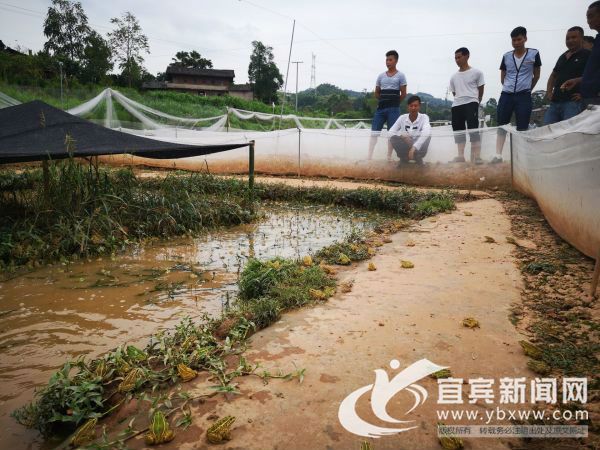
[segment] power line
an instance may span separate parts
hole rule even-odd
[[[316,89],[316,55],[312,52],[312,56],[311,75],[310,88],[314,90]]]
[[[321,41],[343,41],[358,40],[362,41],[369,40],[388,40],[403,39],[416,38],[420,39],[425,38],[433,38],[459,36],[472,36],[496,34],[506,34],[506,29],[501,31],[491,31],[471,32],[449,33],[433,34],[429,33],[425,34],[420,34],[400,35],[394,36],[390,35],[386,36],[358,36],[354,37],[352,36],[328,38],[310,39],[298,40],[297,43],[309,43]],[[548,29],[528,30],[528,33],[541,32],[551,32],[564,31],[564,27],[557,29]]]

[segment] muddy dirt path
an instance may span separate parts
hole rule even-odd
[[[253,336],[247,359],[275,373],[279,369],[288,372],[300,368],[306,369],[304,382],[272,380],[267,386],[257,377],[239,378],[240,395],[213,399],[193,407],[193,425],[185,431],[178,430],[176,440],[163,448],[193,449],[212,448],[206,441],[206,431],[215,415],[236,417],[231,440],[220,448],[237,449],[356,449],[362,439],[346,431],[337,419],[340,402],[353,391],[374,382],[374,369],[385,369],[391,377],[398,371],[390,369],[390,361],[398,360],[402,369],[423,358],[451,368],[453,376],[467,380],[471,378],[532,377],[518,343],[520,337],[508,319],[511,303],[520,301],[521,278],[505,236],[510,236],[510,223],[500,203],[491,198],[458,205],[457,211],[420,222],[409,230],[395,234],[372,260],[378,270],[368,271],[366,261],[338,274],[342,281],[354,279],[353,291],[345,294],[339,292],[325,304],[285,314],[279,322]],[[375,449],[440,449],[436,428],[438,404],[437,381],[425,377],[418,383],[429,392],[429,400],[407,416],[403,415],[412,405],[412,398],[402,397],[387,404],[391,417],[415,420],[418,429],[372,441]],[[508,441],[495,439],[467,439],[467,448],[476,449],[508,448]],[[461,326],[462,319],[469,316],[479,319],[481,329],[469,329]],[[482,405],[480,401],[467,409],[481,411],[495,409],[496,405]],[[366,397],[364,404],[358,403],[358,410],[368,420]],[[401,269],[401,260],[411,260],[415,268]],[[185,386],[193,390],[204,390],[200,382]],[[468,390],[466,384],[462,397],[468,406]],[[494,237],[497,243],[485,243],[485,235]],[[143,447],[143,440],[127,443],[135,447]]]

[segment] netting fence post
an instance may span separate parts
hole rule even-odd
[[[511,186],[514,190],[514,179],[513,170],[514,166],[513,155],[513,134],[511,131],[509,134],[510,155],[511,185]]]
[[[249,180],[248,184],[249,190],[249,195],[250,209],[253,214],[254,210],[254,176],[255,154],[255,141],[251,140],[249,143]]]
[[[301,173],[301,130],[298,126],[297,130],[298,128],[298,177],[300,177]]]

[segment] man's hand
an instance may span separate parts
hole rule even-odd
[[[416,148],[413,145],[408,152],[408,159],[410,160],[414,160],[414,156],[416,152]]]
[[[578,86],[581,82],[581,78],[576,78],[568,80],[561,85],[560,89],[564,91],[567,90],[571,90]]]
[[[571,96],[571,100],[575,102],[578,102],[582,100],[582,97],[580,93],[576,93]]]
[[[547,90],[544,96],[545,100],[550,101],[551,101],[552,97],[552,92],[551,90]]]

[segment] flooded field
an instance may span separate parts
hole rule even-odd
[[[31,400],[36,387],[45,384],[50,376],[68,359],[83,356],[94,358],[125,342],[143,347],[151,334],[174,325],[186,316],[197,318],[205,314],[218,315],[235,294],[238,276],[248,258],[266,259],[277,256],[296,258],[315,251],[340,239],[353,230],[372,226],[378,218],[374,215],[343,209],[318,206],[289,206],[277,205],[265,210],[265,217],[253,224],[230,228],[200,237],[157,242],[136,248],[125,254],[66,264],[58,264],[0,283],[0,426],[8,431],[3,446],[38,448],[43,444],[34,431],[27,430],[9,417],[11,411]]]

